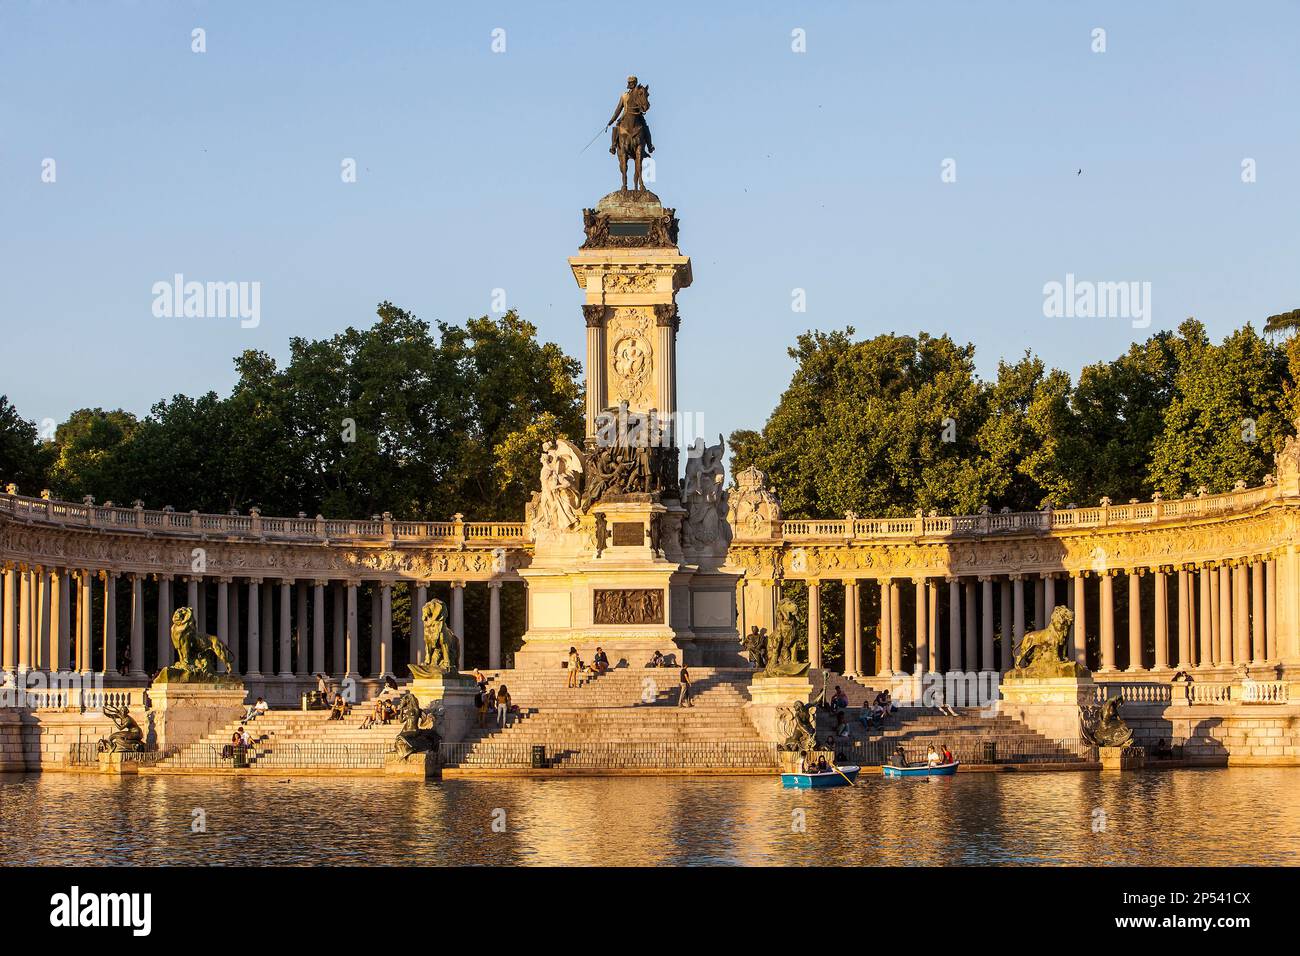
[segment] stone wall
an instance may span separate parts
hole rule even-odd
[[[1267,707],[1256,705],[1229,705],[1218,707],[1195,707],[1125,704],[1121,713],[1134,732],[1136,742],[1150,748],[1163,739],[1172,746],[1181,746],[1185,757],[1190,760],[1247,765],[1258,764],[1300,765],[1300,706]]]
[[[69,749],[79,742],[93,743],[113,732],[112,723],[101,714],[84,714],[76,711],[22,710],[0,710],[0,771],[41,771],[69,769]]]

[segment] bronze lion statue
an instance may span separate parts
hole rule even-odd
[[[446,604],[437,598],[431,598],[424,606],[421,614],[425,664],[412,663],[407,666],[415,678],[434,678],[440,676],[454,677],[458,675],[459,639],[448,623],[448,614]]]
[[[1023,677],[1053,677],[1076,676],[1084,670],[1075,662],[1067,659],[1065,653],[1069,632],[1074,620],[1073,612],[1067,606],[1057,606],[1053,611],[1047,627],[1025,634],[1015,652],[1013,675]]]
[[[155,683],[196,683],[239,684],[240,680],[234,672],[233,656],[227,646],[216,637],[199,633],[192,607],[180,607],[173,613],[170,633],[171,641],[177,657],[177,663],[163,669],[155,679]],[[224,665],[228,672],[219,672],[218,665]]]

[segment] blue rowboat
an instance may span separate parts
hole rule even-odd
[[[855,780],[861,768],[855,765],[847,765],[839,768],[839,773],[834,770],[809,774],[803,773],[784,773],[781,776],[784,788],[809,789],[814,789],[849,786]]]
[[[882,766],[882,772],[885,777],[914,777],[947,776],[955,774],[960,762],[955,760],[953,762],[931,766],[927,764],[912,765],[905,767],[899,767],[887,765]]]

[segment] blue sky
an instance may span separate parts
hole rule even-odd
[[[78,406],[123,407],[138,412],[177,392],[227,391],[235,379],[231,359],[246,347],[285,357],[291,335],[321,337],[369,321],[384,298],[427,318],[456,321],[489,312],[495,288],[548,338],[583,356],[582,301],[565,262],[582,240],[580,212],[618,184],[603,140],[580,152],[609,116],[629,71],[650,85],[657,165],[654,190],[679,212],[682,250],[693,258],[695,285],[680,296],[679,394],[681,408],[703,414],[706,434],[761,425],[790,378],[786,349],[802,329],[854,326],[860,336],[924,330],[974,342],[982,374],[1029,349],[1071,374],[1193,314],[1216,335],[1300,304],[1300,58],[1300,3],[691,3],[613,4],[0,2],[0,387],[29,419],[61,418]],[[1042,285],[1070,274],[1086,280],[1151,282],[1152,328],[1135,330],[1125,319],[1044,319]],[[261,282],[261,325],[245,330],[236,320],[155,318],[151,286],[180,272],[188,279]],[[356,158],[358,182],[341,182],[340,162]],[[207,53],[191,52],[193,28],[206,30]],[[1242,159],[1256,160],[1257,182],[1241,182]],[[794,288],[806,289],[807,312],[791,311]],[[941,163],[956,160],[957,182],[941,182]],[[56,160],[57,182],[40,181],[45,158]],[[505,29],[506,52],[491,52],[493,29]],[[791,51],[793,29],[806,31],[806,53]],[[1091,51],[1096,27],[1106,30],[1106,53]]]

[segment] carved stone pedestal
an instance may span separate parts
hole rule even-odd
[[[1103,771],[1120,771],[1142,769],[1145,765],[1145,747],[1131,745],[1123,747],[1098,747],[1100,763]]]
[[[812,680],[806,675],[795,677],[770,677],[756,676],[750,684],[751,701],[744,706],[749,718],[763,741],[779,743],[786,739],[780,725],[780,710],[795,702],[808,703],[813,696],[814,688]]]
[[[388,776],[403,777],[422,779],[439,776],[441,765],[438,752],[429,752],[412,754],[407,759],[403,760],[395,754],[388,755],[385,759],[384,774]]]
[[[123,759],[127,756],[122,753],[100,753],[98,756],[99,772],[119,775],[124,774],[137,774],[140,762]]]
[[[188,683],[153,684],[149,691],[153,726],[158,750],[184,746],[228,725],[245,714],[246,690],[241,686]]]
[[[467,732],[473,725],[476,718],[474,703],[477,687],[472,678],[464,675],[453,677],[419,678],[412,681],[409,690],[417,698],[422,709],[441,707],[442,712],[437,721],[436,729],[443,743],[457,743],[464,739]],[[406,763],[418,762],[419,755],[412,755]]]
[[[998,706],[998,712],[1018,720],[1050,739],[1068,740],[1080,738],[1080,706],[1094,704],[1096,697],[1096,684],[1090,674],[1085,676],[1037,678],[1020,678],[1009,675],[1003,678],[1000,688],[1002,698]]]

